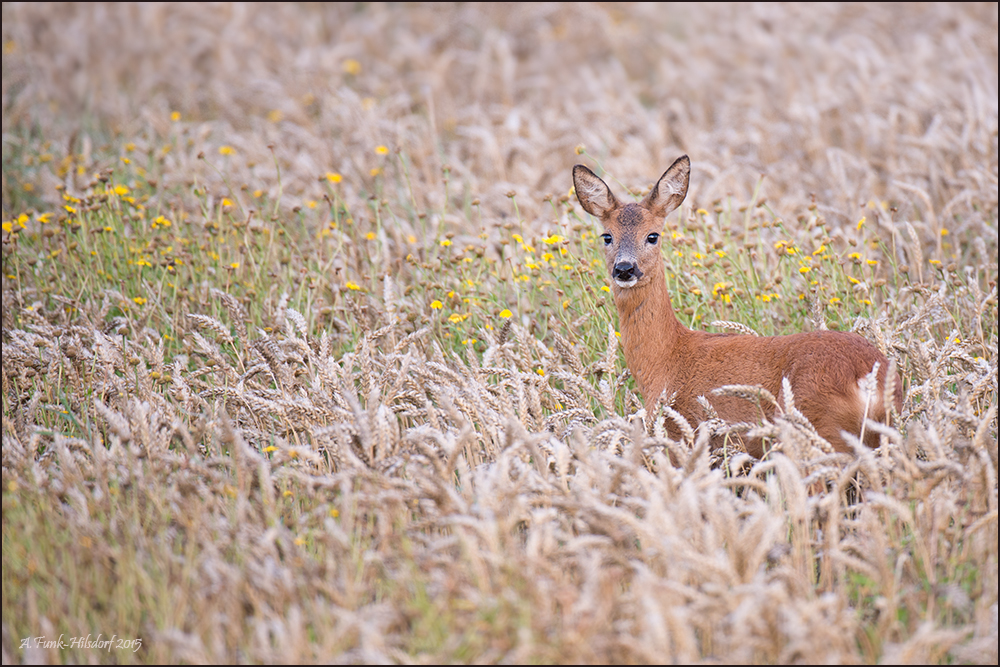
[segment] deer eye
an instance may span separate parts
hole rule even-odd
[[[646,241],[651,244],[656,244],[660,235],[657,233],[652,233],[647,236],[647,237]]]
[[[601,237],[603,240],[605,245],[611,245],[611,244],[613,240],[611,234],[602,234]]]

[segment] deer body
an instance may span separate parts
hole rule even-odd
[[[688,329],[676,318],[667,289],[659,240],[666,216],[681,204],[687,192],[690,164],[686,155],[674,162],[643,201],[622,206],[602,180],[581,164],[574,168],[574,187],[584,209],[601,220],[606,254],[626,362],[647,405],[663,395],[674,396],[673,408],[694,425],[709,417],[697,397],[704,396],[726,422],[755,422],[772,417],[774,407],[763,400],[760,404],[737,397],[712,395],[712,390],[727,385],[760,385],[782,402],[782,379],[788,378],[797,408],[810,420],[817,432],[839,451],[852,452],[840,431],[861,434],[865,417],[885,422],[887,411],[882,399],[888,366],[885,356],[860,335],[832,330],[766,337],[735,334],[717,334]],[[878,390],[869,398],[859,383],[878,362]],[[748,452],[760,458],[763,442],[742,441]],[[898,411],[901,407],[902,387],[897,378],[893,400]],[[866,445],[877,446],[877,436],[869,430],[865,435]]]

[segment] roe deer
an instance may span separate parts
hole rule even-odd
[[[678,321],[670,303],[659,242],[666,216],[680,205],[688,191],[690,164],[687,155],[675,161],[641,202],[621,204],[602,180],[583,164],[573,167],[575,192],[584,209],[602,222],[607,267],[613,283],[613,295],[619,318],[622,346],[627,364],[648,407],[663,394],[674,397],[673,408],[695,426],[709,417],[697,397],[704,396],[726,422],[758,422],[763,407],[765,417],[771,418],[774,407],[731,396],[713,396],[712,390],[725,385],[760,385],[782,403],[782,378],[789,380],[796,407],[810,420],[817,432],[839,452],[853,452],[840,431],[863,435],[868,447],[878,446],[878,434],[862,429],[865,416],[884,423],[888,414],[882,398],[889,366],[885,356],[859,334],[835,331],[818,331],[767,337],[691,330]],[[869,400],[859,384],[878,362],[878,389]],[[763,456],[763,443],[758,439],[747,442],[737,438],[752,456]],[[893,401],[898,412],[902,407],[902,386],[897,374]]]

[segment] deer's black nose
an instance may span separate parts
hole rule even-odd
[[[612,274],[613,278],[620,281],[627,282],[632,280],[641,278],[643,274],[636,264],[631,262],[620,262],[614,265]]]

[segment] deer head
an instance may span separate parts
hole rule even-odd
[[[644,286],[652,279],[663,280],[662,259],[659,242],[666,216],[680,205],[687,193],[690,173],[690,162],[687,156],[681,156],[669,167],[646,197],[639,203],[621,204],[612,193],[605,182],[584,165],[576,165],[573,170],[575,191],[583,208],[601,221],[607,266],[613,282],[618,288],[627,289]]]

